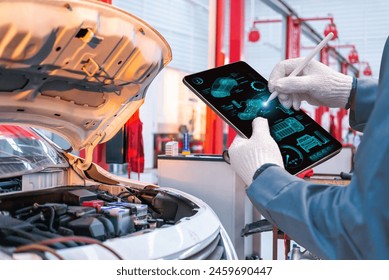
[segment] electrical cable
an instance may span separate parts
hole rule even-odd
[[[47,225],[40,223],[36,223],[34,224],[35,228],[36,228],[42,231],[47,231],[45,232],[49,231]]]
[[[47,205],[40,205],[36,203],[35,202],[34,207],[44,209],[44,208],[48,208],[50,211],[50,217],[49,221],[48,230],[53,233],[57,232],[56,231],[53,227],[55,216],[55,211],[54,207]]]
[[[127,190],[128,191],[123,191],[116,195],[117,197],[122,198],[123,195],[131,195],[131,193]]]
[[[47,231],[42,231],[38,229],[33,229],[32,232],[41,236],[45,239],[42,240],[45,240],[49,238],[56,238],[61,236]],[[74,247],[67,243],[65,244],[60,243],[58,244],[53,245],[54,249],[60,250],[58,249],[64,249],[70,247]],[[74,245],[77,246],[77,244]]]
[[[24,245],[20,246],[15,249],[14,253],[22,253],[36,250],[37,251],[46,252],[50,253],[56,257],[60,260],[64,260],[64,258],[53,249],[47,246],[39,244],[30,244],[28,245]]]
[[[50,239],[44,240],[37,243],[37,244],[44,245],[49,245],[60,242],[66,242],[70,241],[81,242],[89,244],[95,244],[100,246],[111,252],[114,255],[120,260],[124,260],[123,259],[119,254],[109,247],[97,240],[88,237],[80,236],[69,236],[67,237],[61,237]]]
[[[129,188],[131,187],[125,187],[125,189],[130,193],[134,195],[137,194],[141,193],[140,192],[140,190]]]
[[[6,244],[6,246],[18,246],[31,244],[31,240],[18,236],[12,235],[2,236],[0,235],[2,244]]]
[[[24,212],[30,212],[28,211],[32,210],[33,207],[31,206],[26,206],[28,207],[21,208],[15,211],[14,215],[17,216],[23,213]]]
[[[29,223],[33,223],[38,221],[42,218],[41,217],[40,213],[37,214],[26,219],[24,221]]]
[[[32,241],[33,242],[38,242],[45,238],[43,238],[37,239],[36,236],[25,231],[14,228],[1,227],[0,225],[0,231],[4,232],[5,231],[10,231],[19,235],[19,236]]]

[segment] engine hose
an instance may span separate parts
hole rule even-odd
[[[18,236],[12,235],[9,235],[1,237],[1,243],[6,246],[17,246],[30,244],[32,243],[31,240]]]

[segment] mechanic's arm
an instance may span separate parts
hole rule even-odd
[[[297,242],[321,258],[338,258],[338,250],[342,250],[342,254],[354,256],[348,252],[349,248],[343,248],[340,236],[343,236],[343,217],[349,209],[342,209],[353,205],[347,202],[345,188],[311,184],[290,174],[283,169],[283,163],[280,151],[276,143],[270,134],[267,120],[259,117],[253,120],[253,133],[250,139],[245,139],[237,135],[228,150],[232,167],[248,186],[247,193],[255,208],[274,225],[282,230]]]
[[[378,87],[378,80],[372,79],[357,79],[356,86],[355,94],[351,98],[351,105],[349,113],[349,120],[350,126],[354,129],[358,131],[363,132],[365,126],[367,122],[374,107],[375,102],[377,97]]]
[[[232,167],[248,186],[247,193],[254,206],[258,209],[263,216],[298,243],[322,259],[389,259],[389,245],[387,241],[387,236],[389,232],[389,205],[387,201],[389,194],[389,173],[386,166],[389,161],[389,138],[385,134],[389,127],[389,114],[386,114],[386,107],[380,114],[376,114],[377,104],[371,118],[384,118],[378,125],[378,130],[373,126],[366,126],[365,139],[359,147],[356,159],[354,175],[349,186],[336,186],[316,184],[303,180],[291,175],[283,169],[282,157],[277,145],[270,135],[267,120],[257,117],[253,122],[253,136],[249,139],[244,139],[237,135],[229,149],[230,161]],[[379,106],[385,107],[389,102],[389,91],[387,97]]]
[[[354,129],[362,132],[373,108],[377,96],[378,81],[373,79],[356,79],[338,72],[323,64],[317,61],[313,60],[303,69],[301,75],[296,77],[288,77],[291,72],[301,63],[302,58],[295,58],[282,61],[275,66],[269,78],[269,89],[271,92],[276,91],[279,93],[278,97],[280,102],[284,107],[289,108],[293,106],[296,110],[300,109],[301,101],[307,101],[309,104],[317,106],[325,106],[333,108],[350,108],[350,126]]]
[[[325,259],[353,259],[358,258],[358,254],[354,252],[355,248],[347,239],[352,233],[349,230],[353,228],[355,224],[355,219],[347,220],[344,218],[351,216],[347,213],[356,213],[358,205],[353,205],[348,198],[347,187],[340,187],[336,186],[312,184],[295,176],[291,175],[282,168],[277,166],[263,165],[261,174],[257,174],[253,182],[247,189],[247,194],[256,209],[267,219],[274,225],[283,231],[293,240],[320,258]]]
[[[355,168],[351,183],[347,186],[318,185],[292,176],[281,167],[265,162],[276,163],[271,160],[263,161],[255,175],[252,183],[248,182],[247,194],[254,205],[266,218],[300,244],[321,258],[326,259],[389,259],[389,245],[388,241],[389,227],[389,205],[388,201],[389,193],[389,173],[386,166],[389,161],[389,115],[386,108],[389,103],[389,86],[385,87],[385,82],[377,86],[370,83],[365,86],[374,90],[373,94],[361,91],[356,93],[356,105],[355,110],[358,115],[357,124],[364,128],[364,141],[359,145],[355,160]],[[232,158],[230,153],[231,164],[239,165],[240,160],[235,153],[231,153],[237,158]],[[382,73],[383,81],[389,81],[389,71]],[[277,158],[280,150],[266,151]],[[245,153],[241,153],[240,158],[246,158]],[[363,81],[358,87],[364,88]],[[253,157],[252,150],[248,156]],[[257,153],[257,157],[261,157],[261,153]],[[373,107],[373,97],[376,102]],[[230,148],[237,149],[232,144]]]

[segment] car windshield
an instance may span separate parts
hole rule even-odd
[[[36,133],[32,129],[23,127],[7,125],[0,125],[0,178],[5,178],[12,177],[34,172],[41,171],[48,168],[59,167],[67,167],[68,165],[65,159],[60,156],[52,146],[51,146]]]

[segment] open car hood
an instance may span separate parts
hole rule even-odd
[[[143,102],[147,88],[157,74],[172,58],[170,47],[163,37],[145,22],[134,16],[112,6],[98,1],[14,0],[0,1],[0,122],[5,123],[38,127],[50,130],[67,139],[76,151],[111,139]]]

